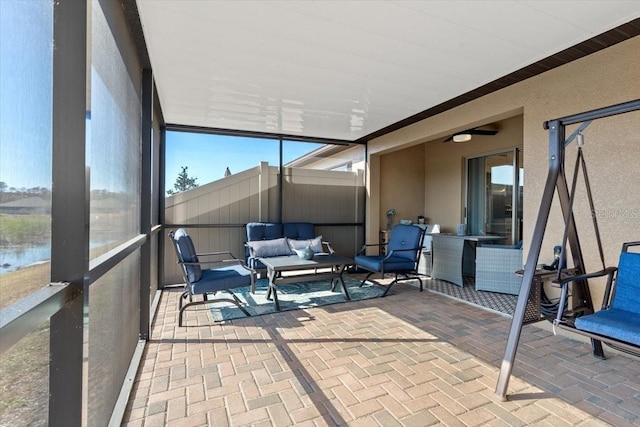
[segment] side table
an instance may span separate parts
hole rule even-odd
[[[387,245],[389,242],[391,235],[391,231],[389,230],[381,230],[380,233],[379,237],[380,251],[380,255],[386,255],[387,251]]]
[[[523,324],[528,324],[551,318],[553,316],[545,315],[541,311],[543,284],[546,282],[554,280],[557,276],[557,270],[547,270],[539,268],[535,270],[532,285],[528,299]],[[576,274],[576,269],[564,269],[561,273],[561,278],[571,277]],[[524,276],[524,270],[518,270],[515,275]]]

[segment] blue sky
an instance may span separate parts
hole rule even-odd
[[[513,185],[513,166],[509,165],[502,165],[502,166],[491,167],[491,184]],[[519,173],[519,186],[523,187],[524,183],[524,174],[523,168],[520,168]]]
[[[0,180],[11,187],[20,188],[44,187],[51,188],[51,151],[52,45],[53,4],[50,0],[0,0],[0,82]]]
[[[274,166],[279,166],[279,142],[275,140],[218,135],[196,134],[181,132],[167,132],[166,143],[166,189],[172,188],[176,178],[184,166],[188,167],[187,171],[190,177],[195,177],[200,185],[223,178],[227,166],[233,174],[258,166],[261,161],[265,161]],[[320,147],[322,144],[291,142],[284,141],[283,146],[283,162],[286,163]]]

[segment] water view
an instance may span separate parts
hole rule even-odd
[[[50,260],[51,254],[51,244],[45,244],[43,245],[25,245],[17,248],[15,247],[4,247],[0,248],[0,274],[7,273],[36,263]]]

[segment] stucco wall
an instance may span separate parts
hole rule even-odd
[[[417,215],[424,215],[424,205],[425,193],[424,189],[425,165],[424,146],[419,145],[381,156],[381,162],[382,180],[380,184],[381,194],[380,223],[386,229],[386,212],[390,209],[396,209],[396,215],[393,219],[393,224],[397,224],[400,219],[408,219],[417,222]]]
[[[453,132],[522,114],[522,138],[525,156],[524,237],[526,258],[548,169],[548,132],[542,128],[545,121],[640,98],[640,37],[636,37],[612,47],[491,94],[369,142],[368,151],[370,169],[367,206],[369,222],[367,232],[368,242],[378,238],[380,211],[387,207],[381,205],[380,181],[385,173],[380,168],[379,156],[384,153],[444,138]],[[616,264],[622,241],[640,240],[640,174],[637,169],[640,158],[640,111],[593,122],[584,132],[586,143],[585,153],[599,217],[607,264]],[[434,186],[425,185],[425,204],[439,206],[436,217],[461,218],[462,185],[453,178],[453,183],[448,179],[434,179]],[[576,203],[576,216],[587,269],[599,268],[599,258],[591,229],[591,221],[583,191]],[[426,174],[433,175],[437,170],[442,173],[462,167],[462,147],[437,157],[428,143],[425,150]],[[558,208],[554,207],[550,216],[540,262],[548,262],[553,247],[562,238],[562,219]],[[568,157],[575,158],[575,144],[567,152]],[[599,291],[594,291],[594,297],[599,298]],[[427,163],[433,157],[435,164]],[[435,187],[446,190],[433,191]]]
[[[425,182],[424,186],[426,195],[425,200],[426,204],[425,209],[430,222],[441,224],[441,232],[455,232],[457,224],[461,222],[463,218],[465,178],[465,158],[491,154],[499,151],[510,150],[516,147],[521,148],[523,143],[522,126],[522,115],[511,118],[495,122],[499,131],[495,136],[475,136],[468,143],[443,143],[443,138],[427,143],[425,152],[426,166]]]
[[[491,123],[499,130],[496,136],[473,136],[471,141],[464,143],[444,142],[444,137],[380,156],[380,210],[379,219],[381,227],[385,226],[385,213],[390,208],[396,208],[398,216],[394,219],[396,224],[401,217],[416,221],[417,215],[424,215],[429,223],[439,223],[443,232],[454,232],[458,223],[463,219],[465,176],[465,158],[490,154],[522,147],[523,142],[522,125],[522,115]]]

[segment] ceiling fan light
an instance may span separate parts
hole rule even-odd
[[[457,134],[453,136],[453,141],[456,142],[467,142],[471,140],[472,139],[472,135],[469,133],[464,133],[460,134]]]

